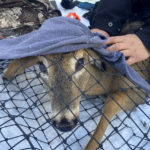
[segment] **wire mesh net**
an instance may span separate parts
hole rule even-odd
[[[81,52],[77,52],[47,56],[42,56],[38,58],[38,60],[33,63],[36,58],[32,58],[25,61],[19,60],[15,60],[16,63],[10,67],[7,65],[15,61],[7,60],[1,60],[0,63],[0,149],[7,150],[65,150],[77,150],[84,149],[90,139],[92,139],[98,143],[98,149],[111,150],[149,150],[150,146],[150,103],[145,92],[139,89],[127,79],[121,75],[106,62],[100,58],[98,58],[91,54],[91,50],[85,50]],[[135,70],[140,73],[145,80],[149,81],[150,77],[149,60],[135,66]],[[98,123],[103,117],[109,124],[101,137],[101,141],[92,136],[98,124]],[[0,31],[0,35],[6,36],[17,36],[22,34],[22,29],[27,33],[36,28],[37,27],[27,30],[20,28],[19,31],[14,28],[6,28]],[[118,103],[118,99],[114,95],[115,92],[118,96],[121,92],[124,97],[128,99],[128,105]],[[108,114],[103,111],[110,102],[115,102],[111,104],[116,107],[115,108],[109,108]],[[116,109],[119,111],[110,118],[107,116]],[[27,29],[27,26],[23,26]]]
[[[87,96],[86,93],[97,84],[101,87],[106,87],[102,84],[102,80],[105,78],[104,75],[100,82],[86,67],[90,64],[95,65],[95,60],[83,64],[83,60],[76,58],[75,53],[72,58],[75,58],[76,62],[77,71],[70,73],[66,73],[67,71],[60,64],[66,59],[68,54],[59,54],[58,58],[52,61],[53,55],[49,58],[43,56],[43,59],[47,59],[47,61],[53,62],[46,67],[42,61],[37,65],[27,68],[21,73],[17,73],[18,66],[14,73],[17,75],[8,80],[3,77],[3,73],[1,71],[0,86],[0,145],[4,150],[11,149],[17,150],[26,149],[37,149],[41,150],[62,149],[84,149],[90,138],[91,138],[101,116],[105,115],[102,110],[106,105],[106,96]],[[118,104],[122,108],[122,112],[119,113],[110,120],[108,120],[109,124],[101,142],[99,140],[99,149],[135,149],[144,150],[149,148],[150,144],[149,140],[150,136],[150,129],[149,124],[150,120],[149,115],[149,103],[148,99],[145,99],[145,94],[142,90],[142,94],[137,93],[136,95],[142,99],[142,105],[138,105],[134,99],[130,98],[130,101],[135,101],[137,107],[129,111],[128,111]],[[66,116],[64,111],[65,107],[76,119],[76,115],[73,110],[76,102],[81,95],[82,97],[80,103],[80,119],[77,118],[78,122],[76,127],[69,132],[63,132],[59,131],[57,126],[54,122],[54,119],[61,114]],[[79,91],[77,95],[73,94],[75,96],[67,102],[63,98],[59,90],[59,86],[62,88],[60,81],[56,82],[57,78],[60,78],[62,83],[68,84],[68,80],[74,84]],[[91,76],[90,80],[93,78],[92,84],[87,88],[83,90],[72,78],[82,72],[83,68],[87,74]],[[52,103],[53,99],[50,95],[49,92],[53,93],[55,98],[60,100],[53,102],[64,106],[52,116],[52,111],[56,111]],[[122,82],[127,82],[122,76],[113,69],[111,74],[104,69],[104,61],[102,69],[105,76],[115,76],[122,78]],[[124,89],[118,85],[117,85],[124,93],[128,89],[132,90],[136,93],[136,88],[130,87],[128,82],[127,85]],[[8,65],[8,61],[3,61],[1,64],[1,68]],[[145,70],[142,67],[142,73],[146,75],[149,74],[149,70]],[[18,60],[19,67],[25,67],[25,63],[22,63]],[[112,93],[109,93],[108,89],[105,89],[107,96],[112,96]],[[45,75],[50,76],[48,80],[45,80]],[[69,94],[63,88],[62,93]],[[56,67],[60,72],[58,77],[57,74]],[[61,78],[61,75],[65,73],[66,77]],[[55,70],[56,76],[54,76],[52,70]],[[115,86],[112,81],[111,86]],[[52,84],[51,79],[54,83],[52,88]],[[74,103],[74,107],[70,106]],[[69,114],[67,120],[70,117]],[[30,63],[31,60],[27,62]],[[139,71],[140,67],[138,67]]]

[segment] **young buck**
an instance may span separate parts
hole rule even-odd
[[[95,132],[85,149],[88,150],[95,150],[99,145],[108,126],[110,121],[113,117],[115,115],[122,110],[126,111],[131,110],[138,104],[143,103],[146,98],[146,94],[127,79],[116,71],[107,63],[102,61],[100,57],[91,49],[84,49],[69,53],[49,55],[34,57],[30,57],[19,59],[13,60],[4,71],[4,75],[7,79],[11,79],[14,76],[22,73],[25,68],[32,66],[38,63],[40,64],[41,76],[47,90],[51,104],[52,117],[52,121],[54,126],[61,131],[69,131],[75,127],[78,121],[79,113],[79,105],[82,94],[89,95],[98,95],[107,94],[103,110],[103,114],[98,124]],[[149,81],[150,79],[149,72],[150,60],[148,59],[144,61],[131,66],[146,80]]]

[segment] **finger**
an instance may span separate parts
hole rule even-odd
[[[135,60],[133,57],[129,57],[126,61],[126,63],[129,65],[131,65],[137,62]]]
[[[113,51],[119,51],[127,49],[127,47],[125,43],[118,43],[114,44],[108,47],[107,50],[112,52]]]
[[[109,34],[106,32],[102,30],[95,28],[96,29],[91,29],[91,32],[96,33],[102,34],[107,37],[109,37]]]
[[[104,44],[108,45],[111,44],[119,43],[123,41],[123,36],[116,36],[114,37],[109,37],[108,39]]]

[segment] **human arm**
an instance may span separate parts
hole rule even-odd
[[[148,58],[149,56],[150,58],[150,50],[149,52],[147,48],[146,48],[144,44],[139,37],[135,34],[126,34],[128,35],[116,36],[108,38],[108,40],[104,43],[107,45],[112,45],[108,47],[107,50],[112,51],[118,51],[122,52],[127,59],[126,61],[128,65],[131,65],[137,62],[143,61],[144,60]]]
[[[109,37],[105,44],[110,45],[112,45],[107,48],[110,51],[121,51],[128,59],[127,58],[127,63],[130,65],[140,61],[142,61],[150,57],[150,40],[149,42],[150,36],[150,18],[148,19],[146,19],[144,25],[135,32],[135,34],[130,34],[119,36]]]
[[[134,34],[130,34],[119,36],[115,36],[118,35],[120,31],[118,30],[122,29],[122,25],[124,24],[125,20],[127,20],[130,15],[130,12],[133,6],[133,5],[136,1],[129,0],[123,1],[113,0],[111,1],[112,5],[108,5],[109,4],[108,0],[101,0],[102,3],[99,2],[97,10],[94,12],[96,12],[93,16],[91,24],[92,32],[96,32],[101,33],[108,37],[108,41],[105,43],[110,47],[106,48],[110,51],[120,51],[124,54],[127,59],[127,63],[130,65],[140,61],[144,60],[149,57],[150,57],[150,41],[149,43],[150,35],[150,19],[147,19],[142,27]],[[113,20],[113,26],[109,27],[109,24],[108,19]],[[116,5],[116,3],[112,3],[118,1]],[[109,7],[103,7],[107,5]],[[127,5],[128,7],[130,9],[127,9]],[[121,5],[118,3],[122,3]],[[110,35],[111,37],[107,36]],[[100,9],[101,6],[101,11]]]

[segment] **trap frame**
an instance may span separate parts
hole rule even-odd
[[[84,94],[85,92],[80,89],[80,87],[76,87],[82,92],[79,94],[83,95],[82,101],[80,103],[80,118],[76,128],[69,132],[61,132],[53,127],[50,115],[51,114],[50,103],[49,97],[47,96],[47,92],[51,92],[52,88],[48,87],[50,91],[46,91],[43,85],[45,81],[41,77],[40,71],[43,66],[38,67],[38,65],[25,69],[25,70],[22,74],[15,76],[10,80],[3,79],[3,71],[6,67],[10,61],[4,60],[6,61],[1,61],[0,68],[1,68],[0,87],[0,147],[3,147],[3,150],[20,150],[24,149],[41,150],[69,150],[84,149],[90,138],[92,138],[92,135],[97,125],[101,115],[103,115],[103,109],[105,98],[97,96],[98,97],[89,97]],[[150,113],[150,106],[149,99],[143,99],[143,104],[137,105],[136,109],[129,111],[123,110],[118,114],[109,122],[109,126],[106,131],[102,141],[99,144],[99,149],[120,150],[125,150],[129,149],[133,150],[148,150],[150,146],[150,125],[149,127],[150,119],[149,115]],[[150,70],[144,70],[144,68],[136,67],[140,70],[146,75],[149,74]],[[113,75],[106,72],[106,76],[116,75],[121,78],[123,77],[114,70]],[[97,83],[102,84],[95,79],[95,83],[93,85]],[[128,84],[127,83],[127,88],[130,88]],[[20,64],[21,67],[25,64]],[[131,101],[134,100],[130,97]],[[88,73],[92,75],[88,70]],[[122,82],[126,82],[124,79]],[[56,62],[54,65],[58,64]],[[83,68],[84,66],[88,64],[84,64]],[[57,95],[57,92],[54,93]],[[75,99],[70,101],[77,100]],[[68,105],[65,106],[68,108]],[[123,89],[119,88],[123,91]]]

